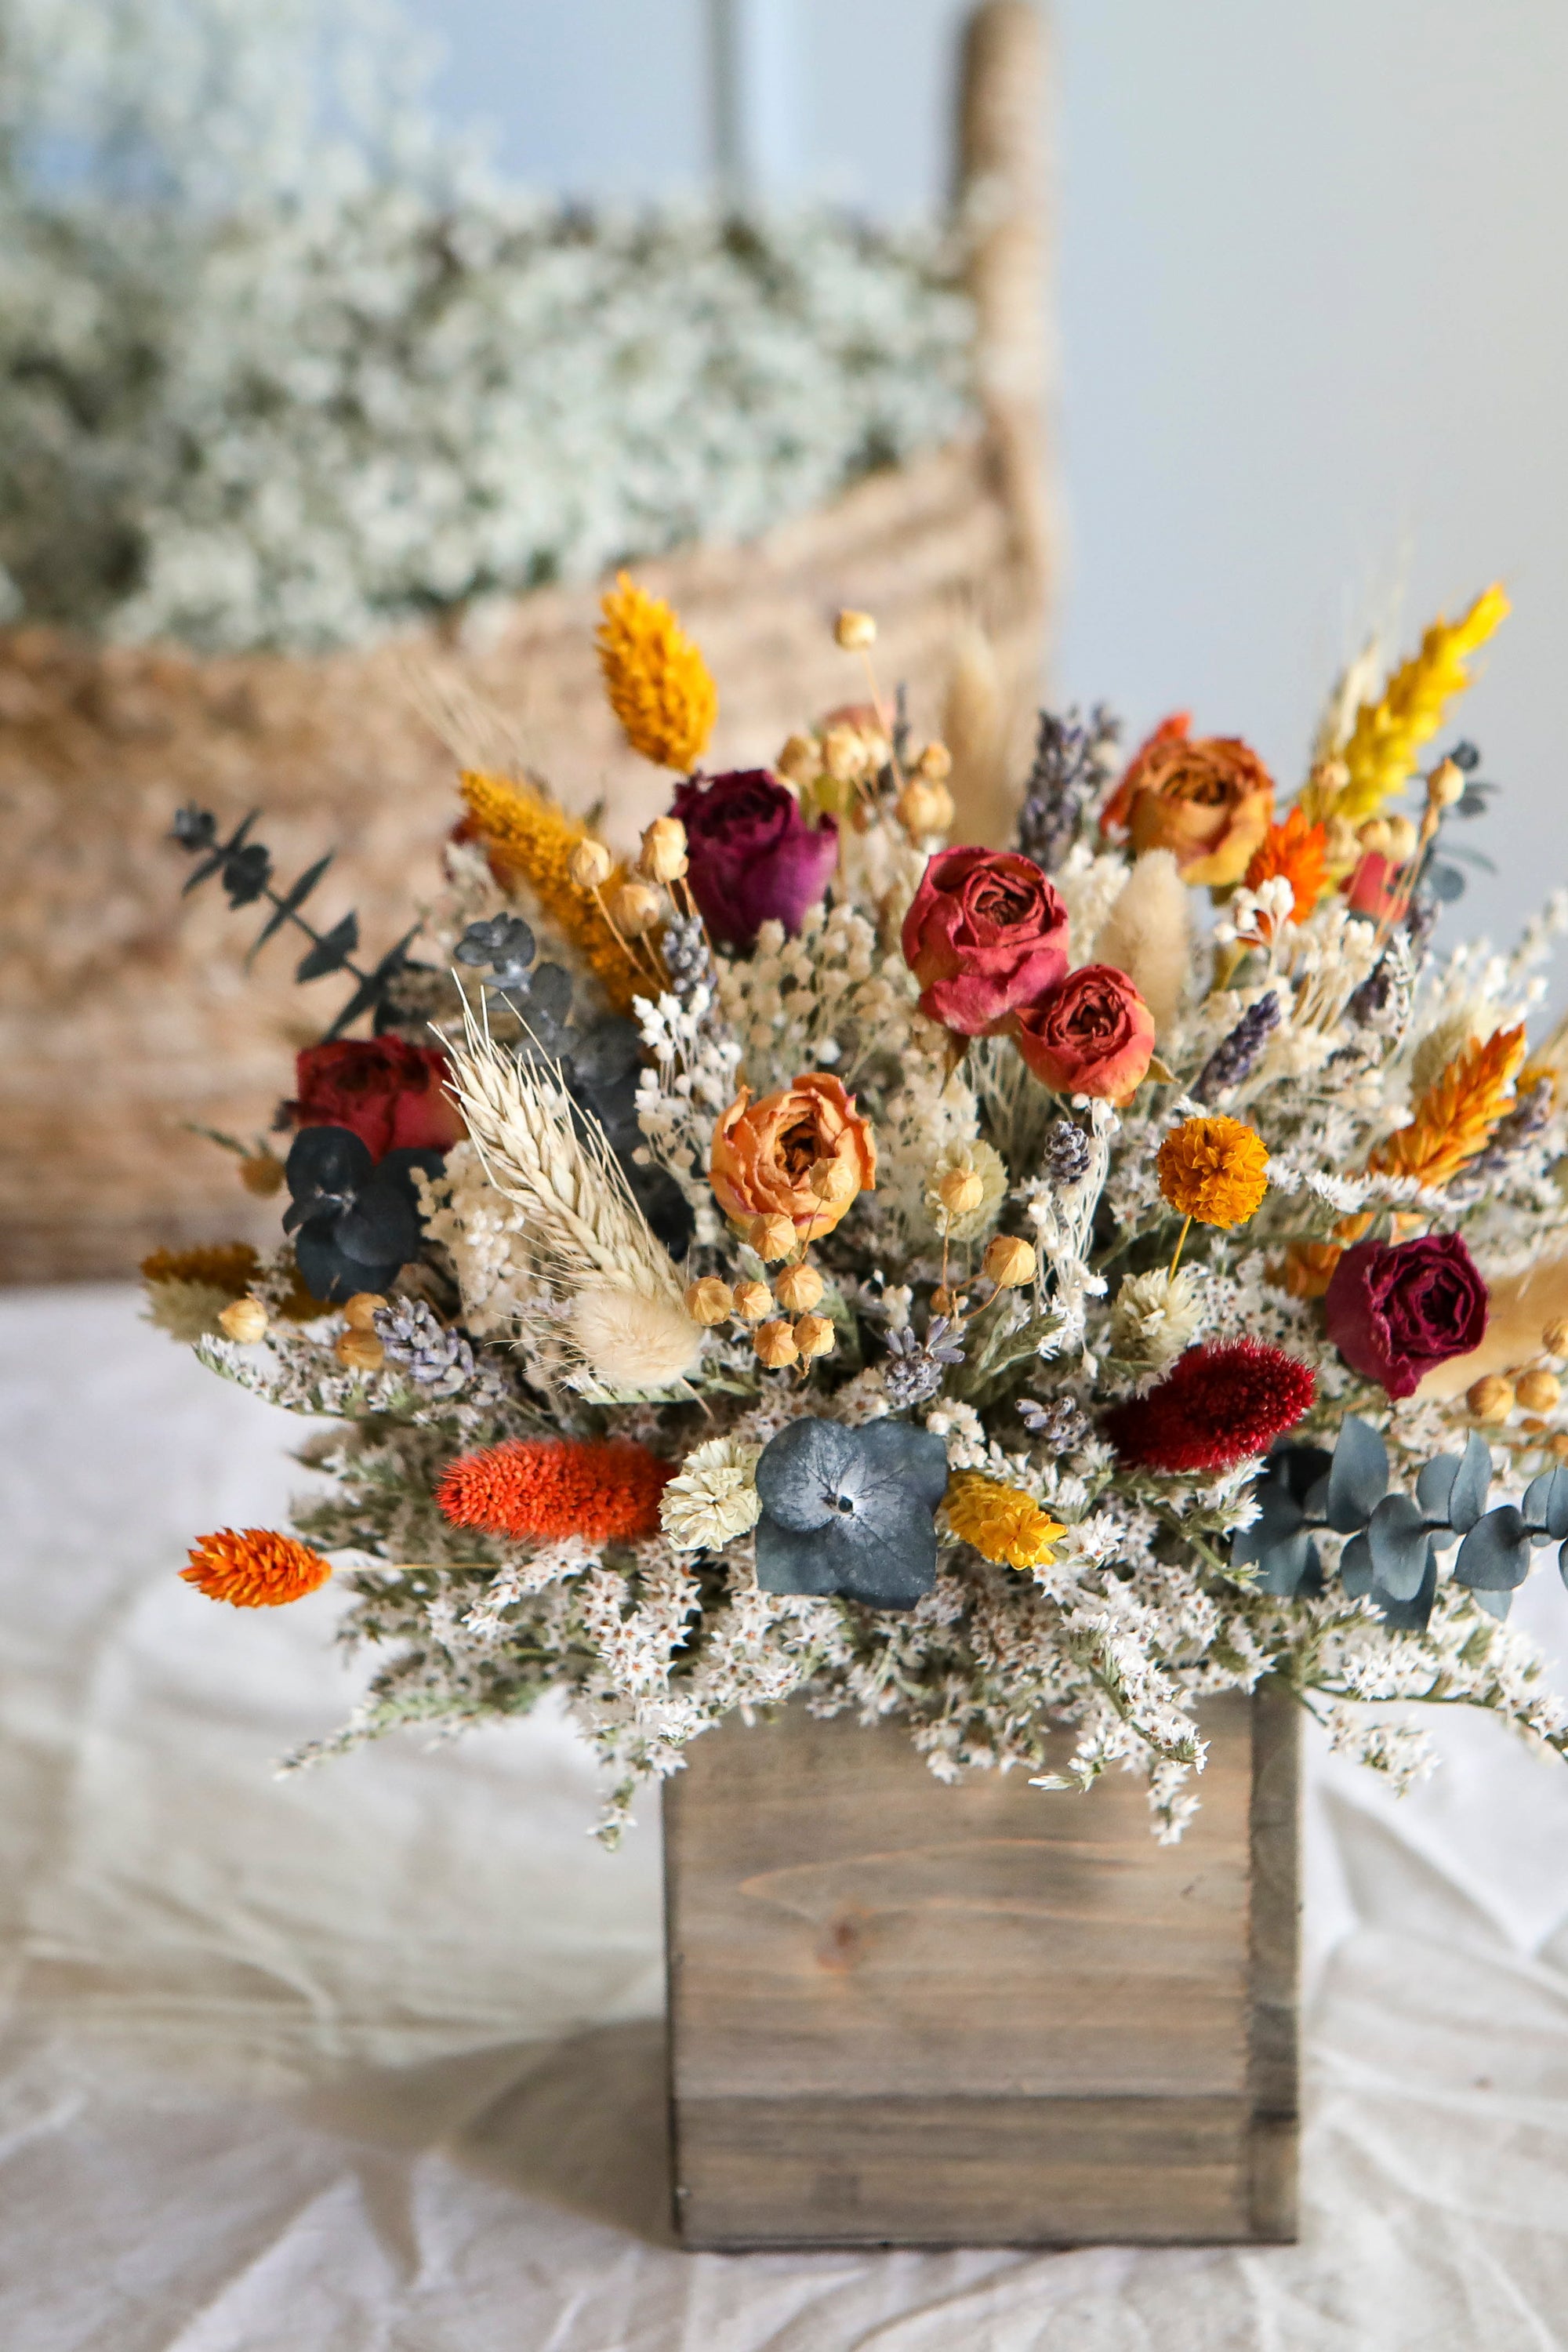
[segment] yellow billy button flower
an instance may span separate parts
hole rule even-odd
[[[951,1479],[942,1507],[952,1533],[991,1562],[1024,1570],[1047,1563],[1054,1544],[1067,1532],[1063,1525],[1053,1520],[1026,1491],[975,1471],[960,1471]]]
[[[1243,1123],[1225,1116],[1190,1118],[1168,1135],[1160,1148],[1157,1163],[1160,1190],[1166,1202],[1183,1217],[1226,1230],[1248,1220],[1259,1206],[1268,1190],[1268,1151],[1259,1135]]]

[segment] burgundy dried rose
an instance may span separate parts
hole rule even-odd
[[[1129,976],[1115,966],[1092,964],[1080,967],[1037,1003],[1015,1014],[1013,1034],[1026,1066],[1043,1084],[1065,1095],[1079,1094],[1121,1102],[1129,1097],[1147,1074],[1155,1042],[1154,1018]]]
[[[1067,972],[1068,915],[1058,892],[1038,866],[1022,856],[957,845],[931,856],[903,925],[901,941],[905,960],[921,985],[921,1009],[950,1030],[965,1037],[997,1033],[1019,1007],[1035,1004],[1063,980]]]
[[[727,772],[709,780],[692,779],[678,789],[671,812],[686,829],[689,883],[710,933],[735,947],[750,947],[763,921],[777,919],[790,932],[797,932],[806,909],[821,898],[835,870],[838,853],[837,827],[831,816],[809,824],[793,793],[768,771]]]
[[[1488,1289],[1461,1235],[1435,1234],[1398,1244],[1364,1242],[1343,1252],[1323,1299],[1328,1336],[1350,1368],[1380,1383],[1392,1399],[1411,1396],[1427,1371],[1478,1347],[1486,1330],[1489,1308]]]
[[[464,1134],[463,1120],[444,1087],[449,1066],[442,1049],[414,1045],[393,1035],[364,1039],[341,1040],[301,1050],[297,1056],[297,1098],[286,1107],[296,1128],[332,1125],[349,1129],[363,1141],[377,1162],[394,1149],[446,1150]]]

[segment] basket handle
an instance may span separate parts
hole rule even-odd
[[[982,0],[967,18],[963,38],[956,145],[955,203],[970,239],[966,277],[976,316],[976,374],[980,397],[1004,499],[1012,519],[1018,556],[1034,576],[1042,601],[1048,581],[1051,508],[1047,418],[1050,368],[1046,317],[1047,235],[1046,31],[1037,0]]]

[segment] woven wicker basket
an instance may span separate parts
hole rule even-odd
[[[193,1120],[247,1136],[266,1128],[294,1048],[322,1025],[310,992],[295,990],[280,948],[244,973],[247,933],[213,893],[179,904],[180,868],[164,838],[174,806],[192,797],[230,817],[256,806],[283,869],[298,870],[335,843],[340,862],[320,901],[330,915],[353,903],[372,953],[399,935],[410,903],[436,887],[440,841],[453,816],[453,748],[432,712],[482,709],[573,806],[606,798],[610,835],[626,839],[662,800],[666,782],[627,755],[600,697],[592,642],[597,592],[546,592],[520,600],[480,646],[434,631],[329,657],[196,658],[174,647],[109,650],[33,628],[0,634],[0,1280],[34,1281],[126,1276],[149,1247],[275,1230],[275,1211],[243,1193],[230,1160],[188,1130]],[[985,225],[973,263],[984,427],[973,440],[864,482],[832,507],[742,549],[694,548],[637,573],[678,605],[726,694],[710,765],[765,761],[801,719],[846,698],[845,669],[824,625],[843,603],[877,612],[883,676],[909,680],[916,713],[933,723],[957,633],[977,624],[994,647],[1004,709],[1026,720],[1040,660],[1048,575],[1043,436],[1041,66],[1038,18],[1027,0],[987,0],[969,24],[960,120],[960,188]]]

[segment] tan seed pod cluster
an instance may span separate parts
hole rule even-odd
[[[569,860],[569,870],[572,880],[584,890],[598,890],[608,878],[614,868],[613,857],[603,844],[594,839],[585,839],[575,845]]]
[[[837,782],[846,784],[857,782],[870,771],[873,765],[868,740],[858,730],[846,725],[830,727],[822,738],[820,748],[820,769]]]
[[[1418,837],[1416,826],[1409,816],[1403,814],[1396,814],[1388,819],[1389,840],[1389,854],[1395,864],[1402,866],[1408,862],[1416,848]]]
[[[264,1149],[257,1152],[247,1154],[241,1160],[239,1171],[241,1182],[248,1192],[262,1198],[274,1196],[282,1186],[285,1176],[285,1163],[268,1150]]]
[[[810,786],[823,771],[819,747],[815,738],[796,733],[787,738],[773,764],[774,773],[801,789]]]
[[[1542,1334],[1542,1351],[1552,1358],[1561,1359],[1568,1356],[1568,1318],[1556,1318],[1545,1327]]]
[[[666,885],[685,876],[688,866],[688,839],[683,823],[672,816],[663,815],[653,821],[642,835],[639,871],[654,883]]]
[[[333,1352],[338,1361],[347,1369],[366,1372],[373,1372],[381,1370],[385,1358],[382,1341],[372,1332],[350,1328],[343,1331],[337,1339]]]
[[[1520,1405],[1530,1413],[1542,1414],[1552,1412],[1561,1402],[1562,1389],[1558,1376],[1550,1370],[1540,1368],[1524,1370],[1514,1381],[1515,1395]]]
[[[981,1206],[984,1197],[984,1183],[980,1174],[972,1169],[954,1167],[947,1171],[939,1181],[936,1190],[943,1207],[952,1217],[958,1218],[969,1214]]]
[[[1427,798],[1429,805],[1435,809],[1444,810],[1456,805],[1462,797],[1466,788],[1464,773],[1451,758],[1445,758],[1436,764],[1427,778]]]
[[[829,1318],[819,1315],[808,1313],[801,1316],[795,1327],[795,1340],[798,1353],[803,1360],[809,1360],[830,1353],[835,1344],[834,1326]]]
[[[945,783],[917,778],[906,786],[897,803],[896,814],[906,833],[913,839],[950,832],[956,817],[952,795]]]
[[[841,649],[847,651],[867,651],[877,640],[877,625],[872,615],[861,611],[847,608],[839,611],[836,619],[834,632],[836,642]]]
[[[915,764],[915,773],[928,782],[938,784],[946,782],[952,773],[952,757],[946,744],[939,740],[933,740],[925,746]]]
[[[964,1305],[964,1298],[954,1287],[945,1285],[939,1285],[933,1288],[931,1302],[931,1309],[936,1314],[951,1318],[962,1312]]]
[[[983,1271],[987,1277],[1002,1288],[1017,1287],[1033,1281],[1037,1268],[1037,1255],[1033,1245],[1023,1240],[1004,1234],[996,1234],[988,1244],[983,1261]]]
[[[354,1294],[343,1308],[344,1320],[350,1329],[363,1332],[374,1332],[375,1314],[388,1304],[384,1295],[367,1291]]]
[[[1494,1374],[1486,1376],[1475,1381],[1467,1392],[1466,1402],[1471,1413],[1479,1423],[1488,1425],[1500,1425],[1508,1420],[1514,1407],[1515,1394],[1513,1384],[1505,1376]]]
[[[752,1223],[748,1234],[751,1245],[764,1264],[775,1263],[794,1255],[798,1244],[798,1237],[793,1219],[781,1213],[758,1216]]]
[[[753,1344],[757,1357],[767,1369],[781,1369],[795,1363],[798,1358],[798,1350],[794,1329],[786,1320],[775,1319],[763,1323],[754,1333]]]
[[[266,1335],[269,1322],[268,1311],[261,1302],[251,1297],[246,1297],[232,1303],[219,1314],[217,1319],[225,1334],[238,1345],[247,1346],[258,1344]]]
[[[816,1267],[805,1262],[787,1267],[777,1279],[775,1288],[779,1303],[792,1313],[804,1313],[816,1307],[824,1294],[824,1280]]]
[[[634,879],[623,883],[612,895],[609,910],[617,928],[626,938],[639,938],[651,930],[663,916],[664,905],[660,892],[645,882]]]
[[[693,1282],[684,1292],[684,1301],[687,1311],[695,1322],[705,1327],[714,1327],[728,1319],[735,1310],[735,1299],[730,1285],[719,1277],[710,1276]]]
[[[813,1164],[807,1179],[812,1193],[827,1207],[835,1207],[853,1196],[859,1188],[854,1170],[840,1159],[823,1159]]]
[[[773,1295],[766,1284],[756,1280],[744,1280],[735,1286],[733,1293],[734,1312],[742,1320],[750,1324],[759,1323],[770,1315],[774,1303]]]

